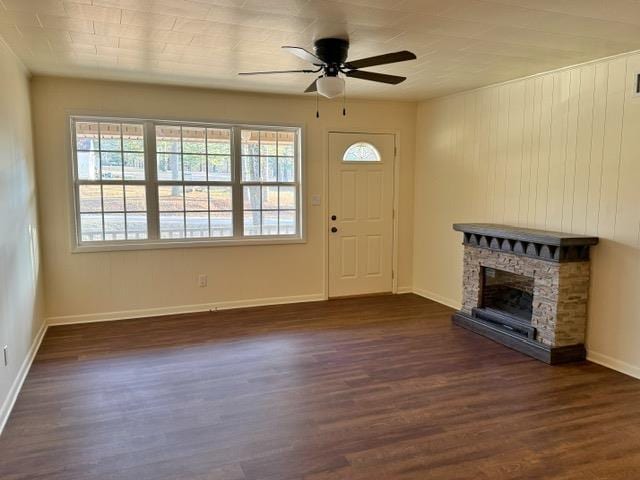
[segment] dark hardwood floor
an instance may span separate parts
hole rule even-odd
[[[640,479],[640,381],[588,362],[550,367],[451,324],[450,309],[411,294],[259,308],[183,316],[56,327],[49,329],[0,441],[0,478],[39,480],[291,480],[454,479],[477,480],[528,479]]]

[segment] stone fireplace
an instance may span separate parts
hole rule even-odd
[[[491,224],[455,224],[454,229],[463,233],[464,259],[462,309],[453,316],[453,322],[547,363],[559,363],[584,359],[585,355],[584,342],[587,317],[587,303],[589,287],[589,247],[598,243],[598,238]]]

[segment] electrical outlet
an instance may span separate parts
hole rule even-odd
[[[207,286],[208,280],[208,279],[207,275],[202,274],[198,276],[198,284],[200,288],[203,288]]]
[[[4,363],[5,366],[9,365],[8,364],[8,345],[5,345],[3,349]]]

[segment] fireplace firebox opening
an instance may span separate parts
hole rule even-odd
[[[533,301],[534,281],[533,277],[529,277],[493,268],[486,267],[482,267],[481,308],[493,310],[514,317],[519,320],[524,322],[531,323],[533,311]]]
[[[535,339],[536,329],[532,326],[533,308],[534,278],[494,268],[482,266],[481,270],[479,306],[472,311],[474,318],[510,333],[531,339]]]

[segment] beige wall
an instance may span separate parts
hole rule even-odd
[[[203,309],[215,304],[238,305],[268,301],[318,299],[324,296],[326,258],[325,199],[327,140],[327,130],[400,132],[399,278],[400,288],[409,288],[412,278],[413,164],[416,103],[349,101],[347,118],[341,116],[341,102],[321,100],[321,119],[315,119],[315,98],[310,98],[219,92],[210,90],[44,77],[35,77],[32,81],[34,124],[40,202],[47,317],[54,323]],[[97,114],[143,116],[197,120],[301,124],[305,126],[307,226],[308,242],[300,245],[218,247],[75,254],[70,253],[70,224],[71,220],[67,115],[71,111]],[[197,277],[201,273],[209,274],[208,288],[197,288]],[[312,194],[322,194],[322,206],[311,206],[308,201]]]
[[[593,252],[588,349],[590,358],[640,377],[640,97],[634,97],[635,74],[640,71],[640,55],[634,54],[551,73],[527,79],[422,103],[418,110],[416,162],[414,259],[414,289],[426,295],[456,306],[461,300],[462,237],[451,229],[451,223],[486,221],[597,235],[602,239]]]
[[[38,246],[35,180],[32,147],[31,122],[28,78],[25,70],[0,40],[0,432],[27,365],[27,360],[38,337],[38,333],[42,333],[43,319],[40,306],[41,289]],[[8,366],[4,366],[2,351],[4,345],[8,346]]]

